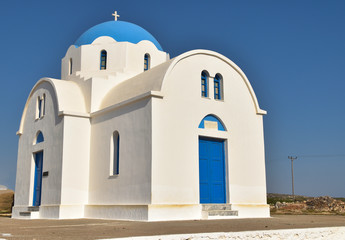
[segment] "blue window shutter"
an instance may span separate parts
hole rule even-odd
[[[221,97],[222,92],[221,85],[222,85],[221,80],[221,78],[219,74],[216,74],[215,78],[214,79],[214,98],[219,100],[222,99],[222,95]]]
[[[101,53],[100,66],[100,70],[105,70],[107,66],[107,52],[104,50],[102,50]]]
[[[113,134],[113,165],[112,174],[114,175],[118,175],[119,173],[119,162],[120,138],[119,134],[116,130]]]
[[[208,76],[206,72],[204,70],[201,75],[201,96],[204,97],[208,97]]]
[[[145,54],[144,57],[144,71],[145,71],[149,70],[150,66],[150,56],[147,54]]]

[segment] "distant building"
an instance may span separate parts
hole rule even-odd
[[[266,191],[263,122],[263,115],[267,113],[260,109],[256,96],[245,74],[231,60],[216,52],[205,50],[193,50],[171,59],[152,35],[139,26],[124,21],[110,21],[95,26],[86,31],[68,50],[62,61],[61,79],[44,78],[39,80],[30,93],[24,109],[18,133],[19,139],[15,203],[13,210],[13,218],[99,218],[145,220],[149,221],[195,219],[224,217],[269,217],[269,208],[266,202]]]
[[[7,190],[8,188],[6,186],[2,185],[0,185],[0,190]]]

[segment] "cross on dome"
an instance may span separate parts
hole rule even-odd
[[[117,11],[116,11],[111,15],[114,16],[115,19],[113,20],[117,21],[119,19],[117,18],[121,16],[117,14]]]

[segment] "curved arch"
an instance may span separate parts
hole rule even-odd
[[[83,94],[77,84],[71,81],[58,80],[50,78],[42,78],[35,84],[30,93],[25,104],[23,112],[20,123],[19,129],[16,135],[22,135],[23,131],[24,120],[26,115],[29,103],[33,95],[40,85],[47,83],[51,85],[54,92],[55,100],[57,107],[57,114],[63,114],[65,111],[77,114],[85,115],[86,111],[86,108]]]
[[[203,74],[207,76],[208,78],[210,76],[209,72],[207,70],[203,70],[201,73],[203,76]]]
[[[236,72],[237,71],[244,81],[249,91],[256,109],[257,114],[264,115],[267,113],[265,110],[260,109],[255,93],[249,81],[244,73],[236,64],[226,57],[216,52],[208,50],[192,50],[180,55],[173,59],[173,60],[166,72],[165,72],[162,83],[162,91],[164,91],[164,88],[166,83],[166,79],[177,64],[184,59],[196,55],[206,55],[213,56],[223,61],[233,68]]]
[[[38,144],[39,143],[44,142],[44,137],[41,131],[38,131],[36,134],[35,141],[34,139],[34,144]]]
[[[198,127],[203,129],[205,128],[216,129],[220,131],[227,131],[227,130],[223,122],[216,115],[212,114],[208,114],[202,119]]]

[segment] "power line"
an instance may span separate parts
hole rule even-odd
[[[296,157],[301,158],[345,158],[345,154],[329,154],[311,155],[298,155],[297,153]],[[266,162],[282,162],[284,158],[283,156],[279,157],[275,156],[271,157],[268,155],[266,155]]]
[[[294,185],[294,178],[293,165],[293,161],[297,159],[298,158],[323,158],[328,157],[326,158],[335,157],[345,157],[345,154],[322,154],[324,155],[321,154],[317,155],[297,155],[293,157],[294,156],[288,156],[288,160],[289,158],[291,161],[291,166],[292,184],[292,193],[293,199],[295,202]]]
[[[319,154],[321,155],[296,155],[300,158],[316,158],[331,157],[345,157],[345,154],[323,154],[325,155]]]
[[[293,166],[293,161],[297,159],[297,157],[288,156],[288,159],[292,160],[291,161],[291,166],[292,180],[292,191],[293,199],[295,202],[294,187],[294,181]]]

